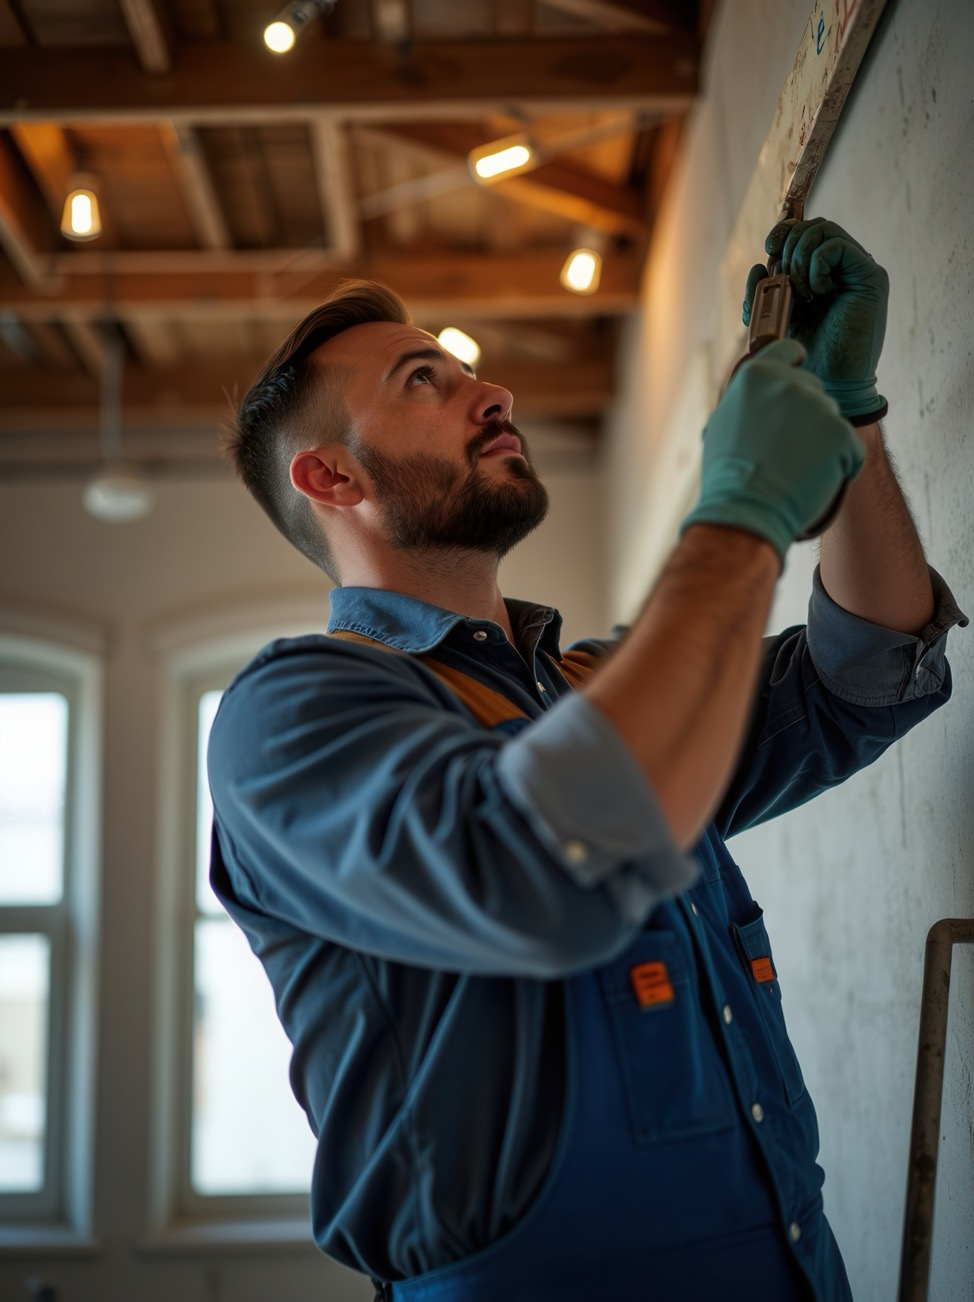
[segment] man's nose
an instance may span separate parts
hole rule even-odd
[[[479,391],[475,397],[477,423],[486,423],[489,419],[509,420],[513,406],[513,395],[507,390],[501,386],[484,381],[479,381]]]

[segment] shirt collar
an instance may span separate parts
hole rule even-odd
[[[441,644],[458,626],[469,632],[482,630],[504,636],[498,625],[489,620],[474,619],[390,590],[356,587],[338,587],[330,592],[331,612],[327,627],[328,632],[343,630],[359,633],[411,654],[423,654]],[[555,609],[512,599],[504,599],[516,636],[522,645],[537,641],[542,648],[556,659],[560,659],[559,640],[561,616]]]

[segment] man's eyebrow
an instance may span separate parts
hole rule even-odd
[[[441,350],[430,346],[411,350],[400,355],[384,377],[383,382],[387,382],[393,378],[400,369],[412,362],[418,360],[423,360],[444,362],[448,360],[458,362],[464,373],[472,378],[476,378],[475,372],[471,366],[465,362],[461,361],[452,354],[448,354]]]

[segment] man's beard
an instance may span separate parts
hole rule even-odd
[[[539,525],[547,514],[549,497],[532,464],[522,435],[508,422],[491,421],[467,448],[467,472],[456,464],[431,453],[414,453],[397,460],[368,447],[353,437],[348,446],[373,480],[391,544],[398,549],[419,552],[467,550],[494,554],[500,559]],[[518,434],[524,454],[524,460],[512,454],[505,467],[517,482],[496,482],[479,468],[480,451],[504,432]]]

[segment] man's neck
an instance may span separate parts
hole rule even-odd
[[[458,552],[432,552],[419,555],[406,552],[383,555],[381,564],[368,566],[361,572],[343,573],[343,585],[379,588],[400,593],[471,618],[493,621],[503,628],[510,641],[514,641],[512,625],[497,582],[497,559],[482,553]]]

